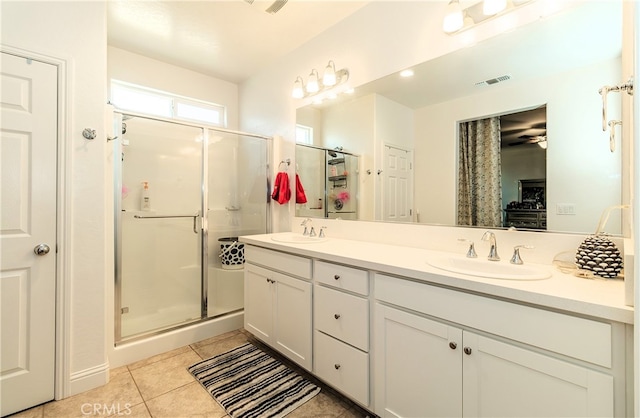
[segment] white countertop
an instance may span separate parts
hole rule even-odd
[[[445,254],[440,252],[417,248],[333,238],[329,238],[323,242],[303,243],[289,243],[272,240],[273,236],[289,236],[293,233],[287,233],[240,236],[240,242],[317,259],[340,263],[388,274],[410,278],[416,280],[493,297],[554,309],[601,319],[633,324],[634,309],[624,304],[625,293],[624,281],[619,279],[586,279],[563,273],[551,266],[547,266],[552,272],[552,277],[542,280],[503,280],[464,275],[441,270],[428,264],[426,260],[431,256]]]

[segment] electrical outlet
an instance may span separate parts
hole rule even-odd
[[[571,203],[558,203],[560,204],[556,204],[556,214],[561,215],[575,215],[575,204]]]

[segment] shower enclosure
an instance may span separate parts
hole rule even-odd
[[[269,232],[268,167],[271,138],[131,114],[116,113],[116,131],[124,133],[113,141],[116,151],[115,181],[116,269],[115,298],[115,340],[116,344],[217,317],[243,309],[243,247],[236,241],[239,235]],[[234,263],[223,262],[232,251]]]
[[[302,144],[296,144],[296,171],[304,188],[307,199],[306,203],[296,205],[296,217],[314,217],[355,220],[359,219],[358,209],[359,187],[359,156],[339,149],[330,149]]]

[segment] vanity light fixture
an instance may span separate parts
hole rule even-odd
[[[483,0],[483,11],[484,15],[491,16],[496,14],[506,9],[507,5],[507,0]]]
[[[333,86],[336,84],[337,80],[335,66],[334,62],[331,59],[325,69],[323,76],[323,81],[322,81],[324,86]]]
[[[460,5],[458,0],[451,0],[445,9],[443,21],[443,31],[449,34],[453,34],[459,32],[490,19],[505,14],[533,0],[484,0],[463,9]]]
[[[298,99],[303,98],[305,94],[305,90],[304,83],[303,79],[299,76],[295,79],[294,86],[292,93],[292,97]]]
[[[459,3],[459,0],[451,0],[447,6],[445,11],[445,15],[443,21],[443,31],[447,33],[452,33],[457,31],[461,29],[464,25],[464,16],[463,11]]]
[[[319,84],[318,73],[316,69],[313,69],[310,74],[309,77],[306,87],[306,91],[309,93],[316,93],[320,90]]]
[[[318,72],[316,69],[312,69],[306,84],[302,78],[299,75],[294,82],[294,86],[292,92],[292,97],[298,99],[317,95],[346,82],[349,77],[349,71],[345,68],[338,70],[335,69],[335,64],[331,59],[326,67],[323,75],[321,79]]]
[[[538,146],[543,149],[547,149],[547,142],[546,138],[544,139],[542,139],[539,141],[537,143]]]

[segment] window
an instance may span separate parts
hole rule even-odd
[[[297,124],[296,127],[296,142],[304,144],[313,145],[313,128],[308,126]]]
[[[111,80],[111,103],[120,110],[127,110],[139,113],[171,119],[192,121],[222,127],[226,127],[226,108],[221,105],[183,97],[164,92],[114,80]]]

